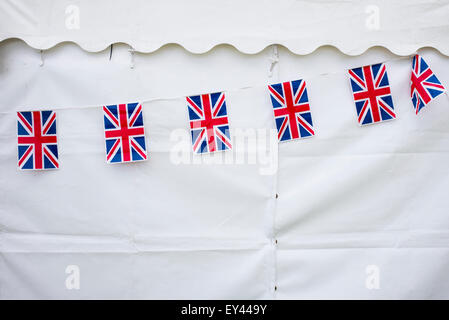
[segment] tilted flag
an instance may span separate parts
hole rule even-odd
[[[27,111],[25,112],[17,112],[18,122],[18,167],[23,170],[39,170],[54,169],[59,168],[56,126],[56,113],[53,111]]]
[[[419,114],[417,113],[430,102],[438,96],[446,91],[444,87],[421,56],[415,55],[413,59],[411,78],[411,97],[413,105],[415,110],[415,114]]]
[[[146,160],[147,156],[142,109],[142,105],[138,103],[129,103],[127,104],[111,105],[103,107],[105,133],[106,151],[106,161],[109,163],[120,163]]]
[[[205,94],[186,97],[190,124],[193,152],[198,153],[207,153],[232,149],[232,147],[229,130],[228,118],[226,106],[225,95],[222,91],[217,93]]]
[[[312,119],[305,81],[303,79],[275,84],[269,85],[268,88],[270,93],[278,135],[278,141],[286,141],[313,136],[315,133],[313,127]]]
[[[364,125],[395,119],[396,117],[394,110],[393,102],[388,78],[385,65],[383,62],[378,64],[361,67],[348,70],[350,76],[350,80],[357,113],[358,121],[360,125]]]

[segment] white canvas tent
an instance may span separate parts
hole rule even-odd
[[[0,298],[88,299],[107,298],[168,299],[229,298],[262,299],[337,298],[378,299],[449,298],[449,196],[449,98],[443,94],[416,116],[410,98],[411,55],[419,51],[444,85],[449,86],[449,3],[445,1],[225,1],[125,1],[0,1]],[[214,155],[193,156],[182,142],[190,143],[185,96],[225,90],[230,124],[234,140],[243,130],[248,138],[241,143],[243,154],[236,150]],[[105,163],[102,114],[102,105],[142,101],[150,160],[139,163],[112,165]],[[46,172],[24,172],[17,169],[17,111],[51,109],[57,112],[58,140],[61,168]],[[317,136],[307,139],[271,145],[268,133],[275,128],[267,84],[305,78]],[[386,61],[397,119],[364,127],[358,125],[346,69]],[[254,149],[250,139],[267,143]]]

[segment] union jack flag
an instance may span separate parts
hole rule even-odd
[[[142,105],[138,103],[130,103],[126,104],[103,106],[106,148],[106,157],[107,163],[118,163],[140,161],[147,159],[143,118]]]
[[[411,78],[411,97],[414,108],[416,115],[424,107],[430,102],[438,96],[446,91],[445,87],[441,83],[421,56],[415,55],[413,59]]]
[[[198,153],[207,153],[232,149],[232,146],[230,137],[228,119],[226,107],[225,96],[223,92],[213,93],[186,97],[189,116],[192,141],[193,152]]]
[[[54,169],[59,167],[56,128],[56,113],[53,111],[28,111],[17,113],[18,119],[18,167],[23,170],[39,170]]]
[[[385,65],[383,62],[378,64],[361,67],[348,70],[350,78],[359,124],[364,125],[395,119],[396,117],[394,110],[393,102],[388,78]]]
[[[305,81],[303,79],[275,84],[268,85],[274,112],[275,121],[278,133],[278,141],[285,141],[312,136],[315,134],[313,127],[312,119]]]

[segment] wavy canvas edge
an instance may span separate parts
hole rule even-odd
[[[400,56],[409,56],[424,48],[432,48],[438,51],[441,55],[449,56],[449,45],[436,44],[430,42],[413,45],[394,45],[390,43],[382,42],[371,43],[367,45],[354,47],[339,43],[325,42],[312,44],[311,42],[307,47],[303,46],[296,46],[290,43],[282,42],[269,42],[245,44],[234,42],[217,42],[199,45],[189,44],[175,41],[171,42],[155,43],[150,45],[146,45],[141,43],[120,40],[97,42],[94,45],[87,41],[82,42],[73,40],[53,40],[40,38],[36,39],[13,37],[0,38],[0,45],[9,40],[21,40],[30,47],[37,50],[49,50],[59,45],[69,43],[77,45],[83,50],[87,52],[95,53],[103,51],[115,44],[124,44],[129,46],[139,53],[152,53],[168,45],[176,45],[180,46],[185,50],[193,54],[204,54],[209,52],[218,46],[225,45],[233,47],[236,50],[243,54],[257,54],[274,45],[282,46],[294,54],[299,55],[307,55],[312,53],[322,47],[332,47],[349,56],[357,56],[362,54],[374,47],[381,47],[388,50],[393,54]]]

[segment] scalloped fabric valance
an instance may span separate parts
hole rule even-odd
[[[180,0],[158,1],[130,0],[112,3],[106,0],[90,1],[16,0],[0,2],[0,40],[18,37],[34,48],[44,50],[63,42],[74,42],[85,50],[92,52],[100,51],[115,43],[126,43],[139,52],[152,52],[169,43],[176,43],[193,53],[203,53],[220,44],[230,44],[242,52],[250,54],[259,52],[269,45],[276,44],[282,45],[297,54],[307,54],[324,45],[334,46],[347,55],[357,55],[374,46],[382,46],[399,55],[408,55],[423,47],[432,47],[449,56],[449,1],[425,0],[391,1],[382,0],[358,1],[340,1],[248,0],[244,1],[234,0],[215,2],[206,0],[184,1]]]

